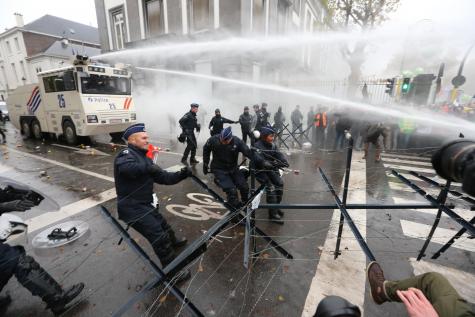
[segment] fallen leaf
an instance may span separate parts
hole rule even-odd
[[[198,272],[203,272],[204,270],[204,269],[201,263],[200,263],[198,267]]]

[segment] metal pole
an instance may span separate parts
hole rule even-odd
[[[354,223],[351,217],[348,213],[345,207],[343,206],[341,201],[331,184],[324,173],[321,167],[319,167],[319,171],[323,179],[327,185],[330,191],[333,195],[335,202],[347,221],[350,228],[356,239],[363,251],[370,261],[377,261],[369,248],[369,247],[362,236],[358,229]]]
[[[462,228],[443,246],[432,256],[432,259],[436,259],[444,252],[454,243],[456,239],[460,238],[466,231],[466,229],[464,228]],[[470,221],[471,224],[475,224],[475,217],[473,217]]]
[[[349,180],[350,176],[352,156],[353,146],[353,139],[350,133],[348,131],[345,136],[348,140],[348,146],[346,162],[345,176],[344,181],[344,185],[342,199],[342,206],[346,208],[346,204],[348,193]],[[334,254],[334,260],[341,254],[340,250],[340,246],[343,227],[344,221],[344,217],[342,212],[340,212],[340,216],[339,225],[336,244]]]
[[[134,240],[130,236],[120,224],[110,213],[105,207],[100,205],[102,212],[106,217],[118,231],[121,236],[132,249],[136,253],[141,257],[154,273],[157,277],[156,280],[162,282],[179,301],[183,303],[193,316],[201,317],[204,316],[189,299],[185,297],[183,293],[174,285],[169,282],[166,275],[158,266]],[[127,304],[120,308],[114,316],[120,316],[132,306],[129,300]],[[135,297],[135,300],[139,300],[141,298]],[[148,288],[150,283],[145,286]]]
[[[423,190],[403,176],[396,171],[392,169],[392,174],[399,178],[401,180],[412,188],[419,194],[433,204],[438,208],[442,208],[442,211],[459,224],[472,234],[475,235],[475,228],[473,224],[471,224],[456,213],[444,205],[439,204],[435,198],[428,194]]]
[[[417,262],[418,261],[422,260],[420,259],[425,256],[425,252],[439,223],[442,215],[442,209],[443,208],[439,207],[437,214],[432,227],[417,258]],[[449,179],[446,183],[446,186],[442,188],[437,199],[437,202],[442,205],[444,205],[446,201],[451,182]]]
[[[437,186],[443,188],[441,187],[445,186],[425,176],[413,171],[408,172],[412,175],[417,177],[431,185]],[[470,203],[475,206],[475,200],[467,196],[465,196],[461,193],[457,191],[453,190],[449,190],[449,193],[454,196],[458,198],[462,199],[469,203]]]
[[[384,209],[434,209],[438,208],[437,205],[431,204],[400,204],[396,205],[376,204],[346,204],[346,209]],[[335,204],[260,204],[258,208],[267,209],[284,209],[293,210],[297,209],[301,210],[318,209],[318,210],[325,209],[336,209],[339,207]]]

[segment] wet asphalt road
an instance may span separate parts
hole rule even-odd
[[[116,204],[113,180],[113,157],[121,147],[98,142],[85,149],[65,147],[55,141],[25,140],[10,126],[7,145],[0,148],[0,175],[23,182],[46,193],[62,207],[61,212],[44,215],[44,211],[34,210],[20,215],[31,221],[28,242],[39,232],[55,223],[73,219],[86,221],[91,229],[88,235],[67,246],[40,252],[32,248],[30,243],[24,244],[29,253],[65,286],[82,281],[87,285],[81,297],[64,316],[109,316],[138,292],[154,276],[141,259],[124,243],[117,245],[120,236],[101,214],[98,206],[102,203],[115,215]],[[326,241],[334,237],[333,210],[286,210],[284,227],[267,221],[267,210],[258,210],[257,225],[287,249],[296,260],[287,260],[258,238],[258,249],[262,251],[249,271],[242,266],[244,231],[240,225],[228,228],[209,244],[208,250],[190,266],[194,278],[179,287],[206,316],[301,316],[305,310],[314,311],[315,305],[309,298],[322,291],[319,286],[328,278],[336,279],[343,287],[334,285],[335,293],[359,299],[366,316],[406,316],[403,305],[394,303],[377,306],[371,301],[368,284],[364,285],[364,269],[367,263],[347,226],[344,231],[340,257],[333,263],[333,247],[327,247]],[[472,241],[463,237],[437,260],[426,258],[417,264],[413,261],[434,218],[434,211],[406,210],[351,211],[357,225],[364,230],[369,246],[383,267],[388,278],[394,279],[408,277],[427,270],[440,270],[450,275],[456,286],[463,287],[466,298],[475,302],[475,290],[468,283],[475,279],[475,252]],[[342,187],[345,154],[341,152],[327,152],[305,153],[297,150],[289,156],[291,168],[298,171],[285,174],[284,203],[315,203],[330,204],[334,202],[317,170],[321,166],[339,192]],[[198,237],[226,211],[214,202],[190,179],[173,186],[157,186],[156,190],[161,204],[161,211],[179,235],[184,235],[190,241]],[[426,159],[398,157],[399,153],[387,157],[390,162],[377,163],[362,161],[360,152],[355,152],[350,188],[355,194],[349,196],[349,202],[405,203],[424,200],[404,188],[386,172],[395,165],[406,168],[424,168],[429,176],[431,167],[424,166]],[[150,292],[127,311],[127,316],[189,316],[188,312],[165,290],[160,287]],[[8,292],[14,299],[4,316],[49,316],[40,299],[33,296],[13,278],[1,293]],[[155,136],[163,150],[159,157],[159,165],[173,170],[179,168],[181,146]],[[439,227],[446,230],[435,234],[438,239],[449,240],[448,233],[460,229],[456,223],[444,217]],[[141,236],[130,229],[131,236],[156,260],[151,248]],[[203,176],[200,163],[194,173],[215,189],[211,176]],[[456,201],[466,219],[474,215],[465,205]],[[322,268],[327,262],[331,270],[323,276],[315,276],[318,267]],[[440,247],[440,243],[431,243],[426,253],[430,255]],[[357,268],[354,275],[349,275],[344,265]],[[365,214],[364,220],[358,219],[358,211]],[[360,261],[350,260],[357,255]]]

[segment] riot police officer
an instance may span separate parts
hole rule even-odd
[[[22,227],[26,229],[26,224],[22,225],[21,218],[6,213],[14,211],[25,211],[38,204],[29,200],[30,191],[16,189],[9,186],[4,189],[0,189],[0,225],[0,292],[14,274],[20,284],[30,291],[32,295],[39,296],[46,303],[48,308],[55,314],[60,314],[67,310],[67,305],[80,294],[84,287],[84,283],[79,283],[65,289],[36,262],[34,258],[26,254],[25,249],[21,246],[11,246],[5,243],[6,239],[12,234],[19,230],[22,231]],[[0,298],[0,307],[6,307],[11,301],[10,295],[8,295]]]
[[[249,112],[249,107],[245,105],[243,113],[240,115],[239,120],[240,126],[241,124],[242,139],[245,144],[247,143],[247,138],[249,135],[249,137],[251,141],[253,137],[252,132],[252,122],[253,118],[251,114]]]
[[[197,113],[199,108],[199,104],[193,103],[189,106],[191,107],[190,111],[185,114],[179,121],[179,123],[183,131],[182,134],[186,139],[187,145],[183,154],[181,162],[187,166],[187,162],[188,156],[191,151],[190,164],[196,164],[200,163],[195,158],[197,146],[197,141],[194,132],[195,128],[197,132],[200,132],[201,127],[197,120]]]
[[[175,249],[186,244],[187,240],[183,238],[177,238],[174,231],[159,212],[158,207],[153,205],[153,184],[174,185],[191,175],[191,168],[187,166],[174,173],[165,171],[155,164],[146,155],[148,148],[148,137],[143,123],[139,123],[129,127],[125,130],[123,138],[127,140],[127,147],[116,156],[114,164],[114,174],[119,218],[144,236],[151,244],[160,261],[164,267],[176,257]],[[186,273],[183,278],[189,278],[190,274]]]
[[[238,122],[231,120],[221,116],[221,114],[220,109],[215,109],[215,115],[211,120],[208,128],[210,131],[211,136],[219,134],[223,129],[223,127],[224,123],[233,124]]]
[[[237,190],[240,192],[242,203],[246,202],[249,194],[249,187],[243,173],[239,170],[238,161],[238,156],[240,152],[246,157],[251,158],[251,151],[242,140],[237,137],[232,135],[231,127],[227,127],[218,135],[213,136],[208,139],[203,149],[203,174],[208,174],[209,170],[210,154],[212,153],[213,157],[210,168],[215,177],[216,184],[226,193],[228,202],[236,208],[240,206]]]
[[[265,126],[266,119],[266,115],[263,113],[261,109],[259,109],[259,105],[257,104],[256,103],[253,107],[255,113],[253,118],[253,122],[254,130],[259,130],[264,126]]]
[[[289,167],[289,164],[283,154],[278,149],[277,147],[273,142],[276,133],[271,126],[261,127],[260,134],[260,139],[255,144],[254,156],[256,169],[256,179],[262,184],[266,184],[266,197],[267,203],[277,204],[281,202],[283,195],[283,190],[284,184],[279,172],[279,169]],[[268,209],[269,218],[273,222],[282,225],[283,212],[279,209]]]

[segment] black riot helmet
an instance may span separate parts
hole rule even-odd
[[[314,317],[360,317],[361,313],[360,309],[355,305],[352,304],[345,299],[341,297],[337,296],[327,296],[318,304],[316,312]]]

